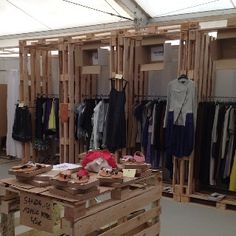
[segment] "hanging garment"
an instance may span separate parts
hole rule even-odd
[[[200,165],[200,169],[199,178],[202,184],[208,185],[209,183],[210,175],[210,171],[211,149],[211,142],[212,132],[215,115],[215,104],[213,103],[204,103],[204,116],[202,122],[202,128],[203,130],[202,137],[200,137],[201,147]],[[196,148],[198,148],[197,145]]]
[[[198,106],[197,119],[196,125],[195,146],[194,172],[195,178],[199,180],[202,184],[207,185],[209,184],[209,177],[210,179],[209,172],[210,165],[211,147],[211,143],[212,131],[215,114],[215,103],[200,102]]]
[[[168,83],[167,94],[167,103],[164,123],[164,127],[166,127],[166,143],[169,155],[173,155],[179,157],[190,156],[193,150],[194,138],[194,121],[196,113],[195,111],[196,107],[196,93],[195,82],[188,79],[183,81],[176,79]]]
[[[60,106],[60,118],[62,123],[66,123],[68,121],[69,117],[68,103],[61,103]]]
[[[102,148],[106,148],[107,132],[107,123],[108,113],[109,105],[108,101],[105,101],[104,106],[104,120],[102,134],[103,132],[102,142],[101,148],[102,146]]]
[[[214,174],[215,172],[215,177],[216,181],[220,179],[222,178],[220,177],[224,175],[222,174],[221,176],[222,168],[223,161],[221,158],[222,141],[223,133],[224,122],[226,110],[226,107],[223,105],[222,105],[219,110],[218,122],[217,127],[217,141],[215,147],[215,154],[214,154],[216,158],[215,161],[215,169]]]
[[[228,138],[227,149],[225,157],[225,166],[223,178],[225,178],[225,179],[230,176],[231,166],[233,156],[234,152],[234,141],[235,123],[235,110],[232,108],[231,108],[229,116],[229,120],[227,129],[228,133]]]
[[[18,141],[23,142],[27,142],[31,141],[32,137],[32,130],[31,115],[29,110],[27,106],[21,107],[20,108],[18,104],[15,111],[14,125],[13,123],[13,125],[12,138]]]
[[[230,179],[229,190],[232,191],[236,191],[236,151],[234,154],[233,164],[231,172]]]
[[[152,119],[153,103],[151,100],[144,105],[143,114],[143,118],[141,119],[145,120],[144,126],[142,130],[143,130],[142,135],[141,142],[144,152],[144,153],[146,157],[146,161],[149,163],[151,163],[150,156],[147,152],[149,148],[149,152],[150,154],[151,142],[151,130],[150,130],[152,126]]]
[[[211,149],[210,166],[210,172],[209,181],[210,185],[216,185],[214,176],[215,164],[215,159],[216,157],[214,155],[215,152],[214,151],[217,140],[217,125],[218,121],[219,111],[220,106],[217,104],[215,108],[215,113],[213,125],[212,131],[211,142]]]
[[[49,149],[49,136],[55,138],[59,138],[59,99],[57,98],[50,98],[41,96],[36,98],[35,122],[35,130],[34,149],[36,149],[40,151]]]
[[[142,142],[142,138],[145,125],[146,121],[146,113],[145,106],[147,102],[148,101],[141,101],[141,103],[136,104],[135,108],[134,109],[134,115],[137,121],[137,130],[136,143],[141,144]]]
[[[226,150],[227,143],[229,138],[228,135],[228,125],[229,121],[230,113],[232,107],[230,106],[226,111],[224,119],[223,131],[222,142],[221,155],[221,159],[224,159],[225,158]]]
[[[167,101],[165,119],[164,123],[164,127],[167,127],[168,115],[169,112],[173,113],[173,124],[183,126],[187,125],[186,124],[186,120],[187,114],[196,114],[197,101],[196,94],[196,89],[195,82],[189,79],[182,81],[176,79],[170,82],[169,83],[167,89]]]
[[[103,133],[105,129],[104,128],[106,124],[106,115],[108,104],[106,104],[103,100],[99,102],[94,109],[94,113],[92,118],[93,128],[93,129],[90,142],[90,149],[99,149],[102,145],[103,135],[104,135]]]
[[[128,131],[128,136],[127,147],[130,148],[134,148],[136,147],[136,143],[138,134],[138,121],[136,117],[134,116],[134,112],[136,107],[138,104],[138,102],[136,102],[132,107],[132,115],[129,122],[130,129]]]
[[[126,147],[126,128],[125,109],[125,105],[126,99],[125,94],[125,90],[127,83],[127,81],[125,84],[121,92],[115,89],[114,84],[115,81],[111,80],[111,91],[109,97],[109,104],[107,122],[107,136],[106,145],[109,150],[113,152],[119,149]]]
[[[76,121],[77,119],[76,126],[76,138],[79,139],[80,139],[80,138],[85,136],[85,130],[82,129],[81,124],[81,120],[80,118],[83,111],[85,107],[85,103],[80,103],[82,104],[79,104],[75,110],[76,116]]]
[[[49,125],[49,117],[51,112],[52,100],[53,99],[47,98],[46,99],[45,105],[44,103],[43,106],[44,111],[43,118],[44,122],[43,126],[43,130],[44,134],[48,135],[49,133],[50,135],[50,130],[48,129]]]
[[[153,144],[157,150],[164,151],[165,149],[165,133],[163,125],[164,123],[164,119],[166,107],[166,101],[159,101],[157,104],[155,111],[156,115],[155,114],[154,127],[153,140]]]
[[[52,131],[56,131],[56,118],[55,109],[54,98],[52,101],[50,114],[49,117],[48,129]]]
[[[35,121],[35,139],[43,139],[44,131],[43,133],[44,116],[45,110],[45,106],[46,98],[42,97],[38,97],[37,99],[36,97],[36,104]]]
[[[19,75],[18,71],[10,71],[6,73],[7,77],[7,95],[8,93],[7,100],[7,129],[6,150],[6,154],[9,156],[17,157],[18,158],[22,158],[23,153],[22,151],[22,147],[21,143],[17,141],[12,138],[13,126],[14,122],[15,106],[16,103],[19,98]]]
[[[83,136],[81,137],[85,138],[86,143],[86,147],[88,151],[89,150],[90,142],[91,137],[93,128],[92,124],[92,120],[91,120],[93,115],[95,106],[96,106],[95,99],[87,99],[84,101],[85,105],[81,113],[80,112],[79,121],[79,127],[81,130],[81,132],[79,131],[80,136],[82,134]]]

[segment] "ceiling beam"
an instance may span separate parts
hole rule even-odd
[[[196,21],[194,22],[214,21],[225,20],[229,18],[234,17],[236,16],[236,9],[234,8],[232,9],[219,10],[200,12],[192,13],[188,13],[175,15],[163,16],[151,18],[149,21],[149,24],[157,24],[161,26],[176,24],[174,25],[179,24],[187,22]]]
[[[151,16],[134,0],[114,0],[117,4],[125,10],[129,16],[131,16],[134,20],[136,25],[137,25],[140,27],[147,25],[149,21],[150,18],[151,20]]]

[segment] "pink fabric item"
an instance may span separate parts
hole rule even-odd
[[[80,169],[77,174],[77,177],[89,176],[89,175],[88,171],[84,169]]]
[[[87,164],[93,161],[98,158],[102,158],[107,161],[108,164],[113,168],[117,168],[117,165],[114,157],[113,154],[106,150],[97,150],[93,151],[89,151],[85,156],[82,162],[82,166],[85,168]]]
[[[120,160],[127,162],[132,162],[134,160],[133,156],[129,155],[124,155],[126,156],[122,156],[124,157]]]
[[[144,163],[145,161],[145,157],[143,153],[139,151],[136,151],[134,154],[134,160],[139,163]]]

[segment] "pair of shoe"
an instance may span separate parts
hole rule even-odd
[[[117,178],[121,178],[123,177],[123,173],[117,169],[113,169],[103,168],[99,171],[99,175],[102,177],[106,177]]]
[[[128,162],[137,163],[141,163],[139,164],[145,163],[145,157],[143,153],[139,151],[136,151],[133,156],[131,155],[127,155],[123,156],[123,159],[122,157],[121,161]]]

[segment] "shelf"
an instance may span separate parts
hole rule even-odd
[[[164,69],[164,62],[157,62],[159,63],[155,63],[145,64],[141,65],[141,71],[159,71]]]
[[[101,66],[99,65],[94,65],[90,66],[83,66],[82,69],[82,74],[100,74],[101,70]]]
[[[234,59],[225,59],[217,60],[213,63],[215,63],[215,69],[221,70],[228,69],[236,69],[236,58]]]

